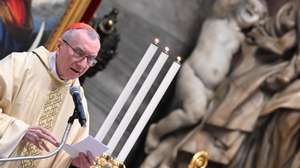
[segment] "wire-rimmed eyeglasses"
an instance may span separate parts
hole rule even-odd
[[[97,63],[96,56],[89,55],[85,54],[82,50],[78,49],[76,49],[70,45],[67,41],[63,39],[63,42],[69,46],[73,51],[74,53],[74,57],[78,59],[78,61],[80,61],[84,59],[85,58],[87,58],[87,63],[88,61],[89,66],[93,66]]]

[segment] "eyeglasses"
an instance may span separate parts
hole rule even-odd
[[[85,58],[87,58],[87,63],[88,61],[89,66],[94,66],[98,61],[96,60],[96,56],[88,55],[84,53],[81,49],[73,48],[67,41],[63,39],[63,42],[66,44],[73,50],[74,54],[73,54],[76,59],[78,59],[78,61],[80,61],[84,59]]]

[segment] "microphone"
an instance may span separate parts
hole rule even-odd
[[[80,90],[79,87],[72,86],[70,89],[70,94],[72,95],[75,107],[75,111],[77,111],[77,115],[79,120],[80,125],[83,127],[87,126],[86,125],[86,119],[84,109],[82,103],[80,94]]]

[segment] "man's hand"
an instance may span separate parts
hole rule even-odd
[[[78,157],[74,158],[72,161],[72,166],[74,166],[78,168],[91,168],[89,167],[95,163],[95,158],[90,151],[87,151],[85,155],[85,153],[80,152]]]
[[[54,136],[52,136],[50,132],[47,130],[41,127],[35,126],[31,126],[33,127],[29,127],[24,137],[23,138],[24,141],[27,142],[31,143],[38,147],[39,149],[48,151],[49,153],[49,149],[45,143],[45,141],[47,141],[57,147],[59,146],[59,143]]]

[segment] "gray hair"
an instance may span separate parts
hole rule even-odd
[[[69,41],[73,38],[75,33],[78,32],[82,31],[86,32],[89,37],[93,40],[97,39],[100,40],[99,34],[94,30],[90,29],[71,29],[66,31],[65,31],[62,36],[63,39]]]

